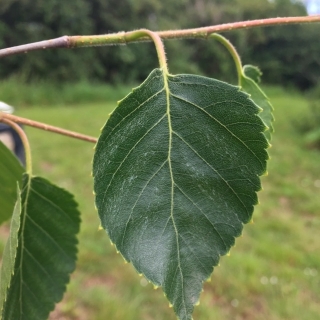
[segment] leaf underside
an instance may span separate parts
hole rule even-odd
[[[11,280],[13,273],[15,262],[17,250],[18,242],[18,233],[20,226],[21,201],[20,194],[20,190],[17,185],[18,197],[13,212],[10,227],[10,234],[3,253],[2,259],[2,263],[0,277],[0,310],[2,310],[4,304],[7,298],[7,290],[10,285]],[[0,319],[2,319],[1,315]]]
[[[61,300],[71,273],[75,267],[77,248],[76,234],[78,233],[80,221],[76,203],[73,199],[73,196],[66,191],[53,185],[45,179],[38,177],[31,177],[26,174],[23,179],[21,195],[21,207],[19,232],[16,227],[11,230],[10,238],[18,237],[18,246],[15,251],[10,249],[10,257],[15,256],[14,270],[2,270],[1,289],[6,291],[0,294],[5,294],[6,299],[0,307],[2,319],[7,320],[42,320],[47,319],[49,314],[53,309],[55,303]],[[2,277],[6,278],[11,277],[9,288],[3,288]],[[9,259],[9,255],[2,258]]]
[[[103,226],[116,246],[126,260],[132,263],[136,269],[157,286],[162,286],[179,319],[192,319],[193,306],[198,302],[203,282],[209,278],[221,255],[226,254],[242,231],[243,223],[250,221],[260,185],[259,175],[264,174],[268,156],[266,150],[268,144],[263,133],[265,126],[258,116],[259,108],[238,88],[213,79],[191,75],[179,75],[175,76],[164,74],[160,68],[151,73],[146,81],[120,102],[103,129],[97,145],[93,163],[94,187],[98,212]]]
[[[0,224],[7,220],[11,217],[17,196],[17,181],[21,182],[24,170],[20,163],[13,153],[0,141],[0,204]]]
[[[243,71],[244,75],[251,79],[258,84],[259,83],[261,82],[261,78],[262,74],[261,70],[257,67],[252,65],[244,65],[243,67]]]
[[[241,86],[243,91],[249,94],[251,98],[263,111],[259,114],[260,117],[268,128],[264,133],[268,141],[270,141],[274,131],[273,124],[274,120],[273,113],[273,108],[269,100],[258,84],[260,81],[261,72],[260,73],[260,77],[258,72],[261,71],[257,67],[251,66],[244,66],[243,70],[243,74],[241,76]]]

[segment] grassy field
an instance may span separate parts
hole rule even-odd
[[[271,159],[269,163],[268,176],[263,177],[263,191],[259,193],[260,204],[255,208],[254,223],[245,226],[242,237],[238,238],[230,256],[222,257],[220,266],[215,269],[210,282],[206,283],[200,305],[195,308],[194,320],[290,320],[314,320],[320,318],[320,151],[307,149],[303,143],[303,139],[293,125],[294,121],[300,121],[308,110],[307,102],[300,94],[270,87],[267,91],[275,108],[276,130],[270,151]],[[82,214],[82,226],[79,238],[80,242],[78,264],[63,300],[51,314],[49,319],[70,320],[172,320],[177,319],[160,289],[154,290],[152,285],[135,273],[133,266],[126,264],[111,245],[104,231],[98,231],[99,221],[93,203],[91,169],[93,150],[92,144],[36,130],[31,128],[27,129],[33,151],[34,173],[47,177],[57,184],[68,189],[76,195]],[[109,99],[104,103],[83,103],[77,106],[57,105],[53,107],[36,106],[18,109],[16,114],[96,136],[116,104]],[[7,227],[2,227],[0,237],[2,250]]]

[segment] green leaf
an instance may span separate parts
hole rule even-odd
[[[9,238],[6,244],[4,252],[2,258],[2,264],[0,278],[0,311],[2,311],[5,302],[7,297],[7,292],[10,285],[13,274],[15,261],[16,257],[18,242],[18,233],[20,225],[21,200],[20,195],[20,190],[18,186],[18,198],[15,205],[11,221],[10,228],[10,233]]]
[[[261,82],[261,78],[262,74],[261,70],[257,67],[252,65],[244,65],[243,67],[243,71],[244,75],[251,79],[258,84],[259,83]]]
[[[7,220],[11,217],[12,213],[17,197],[17,181],[21,183],[22,176],[24,169],[18,160],[10,150],[0,141],[0,224]]]
[[[255,81],[257,78],[256,74],[253,73],[251,68],[250,77],[252,76],[254,78],[250,78],[244,74],[249,74],[244,69],[241,75],[240,83],[243,91],[249,94],[251,98],[262,110],[262,111],[259,115],[264,122],[268,129],[264,133],[269,142],[271,140],[271,136],[274,131],[273,124],[274,120],[273,113],[273,108],[268,98]]]
[[[18,243],[10,285],[5,294],[6,298],[1,307],[1,315],[4,320],[28,319],[37,320],[47,319],[50,312],[54,308],[54,304],[61,300],[71,273],[75,267],[77,248],[76,234],[78,233],[80,221],[76,203],[73,199],[73,196],[66,191],[53,185],[45,179],[38,177],[32,177],[24,174],[21,196],[20,227],[17,235],[16,223],[10,234],[10,240],[18,236]],[[10,249],[10,254],[3,258],[11,260],[4,262],[4,266],[12,265],[12,255],[15,249]],[[2,272],[8,280],[10,270],[6,268]],[[8,281],[1,283],[0,287],[4,288]]]
[[[268,155],[266,151],[268,144],[262,132],[266,128],[258,115],[259,109],[239,88],[213,79],[191,75],[168,75],[157,69],[151,73],[146,81],[120,102],[103,129],[96,147],[93,164],[94,185],[96,204],[102,225],[125,259],[133,263],[134,267],[157,286],[161,286],[179,318],[184,320],[191,319],[194,306],[198,301],[204,281],[209,278],[221,255],[226,254],[242,231],[243,224],[251,220],[253,208],[257,201],[256,193],[260,188],[259,176],[265,172]]]

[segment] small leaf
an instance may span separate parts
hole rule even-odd
[[[204,281],[209,278],[221,255],[226,254],[234,244],[235,238],[241,234],[243,224],[251,220],[253,207],[257,202],[256,192],[260,189],[259,175],[265,172],[268,155],[265,149],[268,144],[262,132],[266,128],[258,115],[259,109],[239,88],[213,79],[191,75],[169,75],[157,68],[149,76],[147,80],[124,99],[113,113],[104,128],[97,144],[93,164],[94,186],[98,211],[102,225],[125,259],[133,263],[134,267],[157,286],[161,286],[179,318],[185,320],[191,319],[194,306],[198,302]]]
[[[243,71],[244,75],[251,79],[258,84],[259,83],[261,82],[261,78],[262,74],[261,70],[257,67],[252,65],[244,65],[243,67]]]
[[[25,319],[40,320],[47,318],[55,303],[61,300],[71,273],[75,267],[77,244],[76,234],[78,233],[80,221],[76,203],[73,199],[72,195],[64,190],[53,185],[45,179],[38,177],[32,177],[24,175],[21,198],[20,227],[18,233],[18,245],[15,258],[12,278],[6,294],[7,298],[2,306],[2,319],[7,320]],[[10,239],[15,239],[17,231],[16,227],[11,230]],[[4,262],[4,266],[12,265],[12,255],[5,257],[11,261]],[[8,269],[1,271],[8,276]],[[5,287],[6,279],[5,284],[1,284],[1,288]]]
[[[258,68],[254,73],[252,68],[251,68],[249,73],[243,69],[243,73],[241,75],[241,86],[243,91],[249,94],[251,98],[262,110],[262,111],[259,115],[264,122],[268,128],[264,133],[269,142],[271,140],[271,136],[274,131],[273,124],[274,120],[273,113],[273,108],[269,100],[265,94],[258,85],[256,79],[257,81],[257,76]],[[250,75],[250,77],[246,75]],[[252,66],[251,66],[251,67],[256,68]]]
[[[18,160],[10,150],[0,141],[0,224],[7,220],[11,217],[17,196],[16,194],[17,190],[17,181],[21,182],[24,169]]]

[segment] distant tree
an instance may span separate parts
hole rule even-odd
[[[301,3],[288,0],[277,0],[273,1],[263,0],[232,0],[224,1],[184,0],[177,2],[169,0],[82,0],[67,1],[49,0],[45,2],[39,0],[2,0],[0,11],[0,47],[6,47],[65,35],[88,34],[100,34],[146,28],[153,30],[178,29],[204,26],[243,20],[265,18],[275,16],[289,16],[306,15],[306,9]],[[50,80],[58,82],[65,80],[76,81],[83,79],[112,82],[133,82],[143,80],[147,75],[147,70],[157,65],[153,46],[147,43],[143,45],[133,45],[110,48],[82,49],[81,51],[61,50],[40,52],[22,57],[10,57],[0,69],[0,76],[4,77],[17,74],[27,80],[44,79],[50,74]],[[305,90],[319,82],[320,64],[318,57],[320,42],[315,40],[320,32],[320,28],[313,24],[312,28],[296,25],[277,28],[262,28],[230,32],[228,36],[236,46],[242,57],[244,62],[256,63],[264,72],[264,82],[293,85]],[[172,73],[197,73],[221,78],[231,82],[236,79],[232,60],[225,58],[224,48],[214,41],[186,40],[180,42],[168,41],[166,47]]]
[[[90,6],[87,0],[62,1],[56,0],[46,0],[45,2],[40,0],[2,0],[0,8],[0,42],[2,46],[13,46],[30,42],[53,38],[67,34],[91,34],[93,31],[92,26],[92,22],[88,17]],[[90,76],[95,66],[94,54],[89,50],[84,49],[81,53],[68,50],[59,50],[39,52],[21,57],[11,57],[7,59],[5,64],[0,67],[0,76],[6,76],[19,73],[18,74],[27,80],[32,79],[45,79],[49,73],[51,80],[76,80]]]

